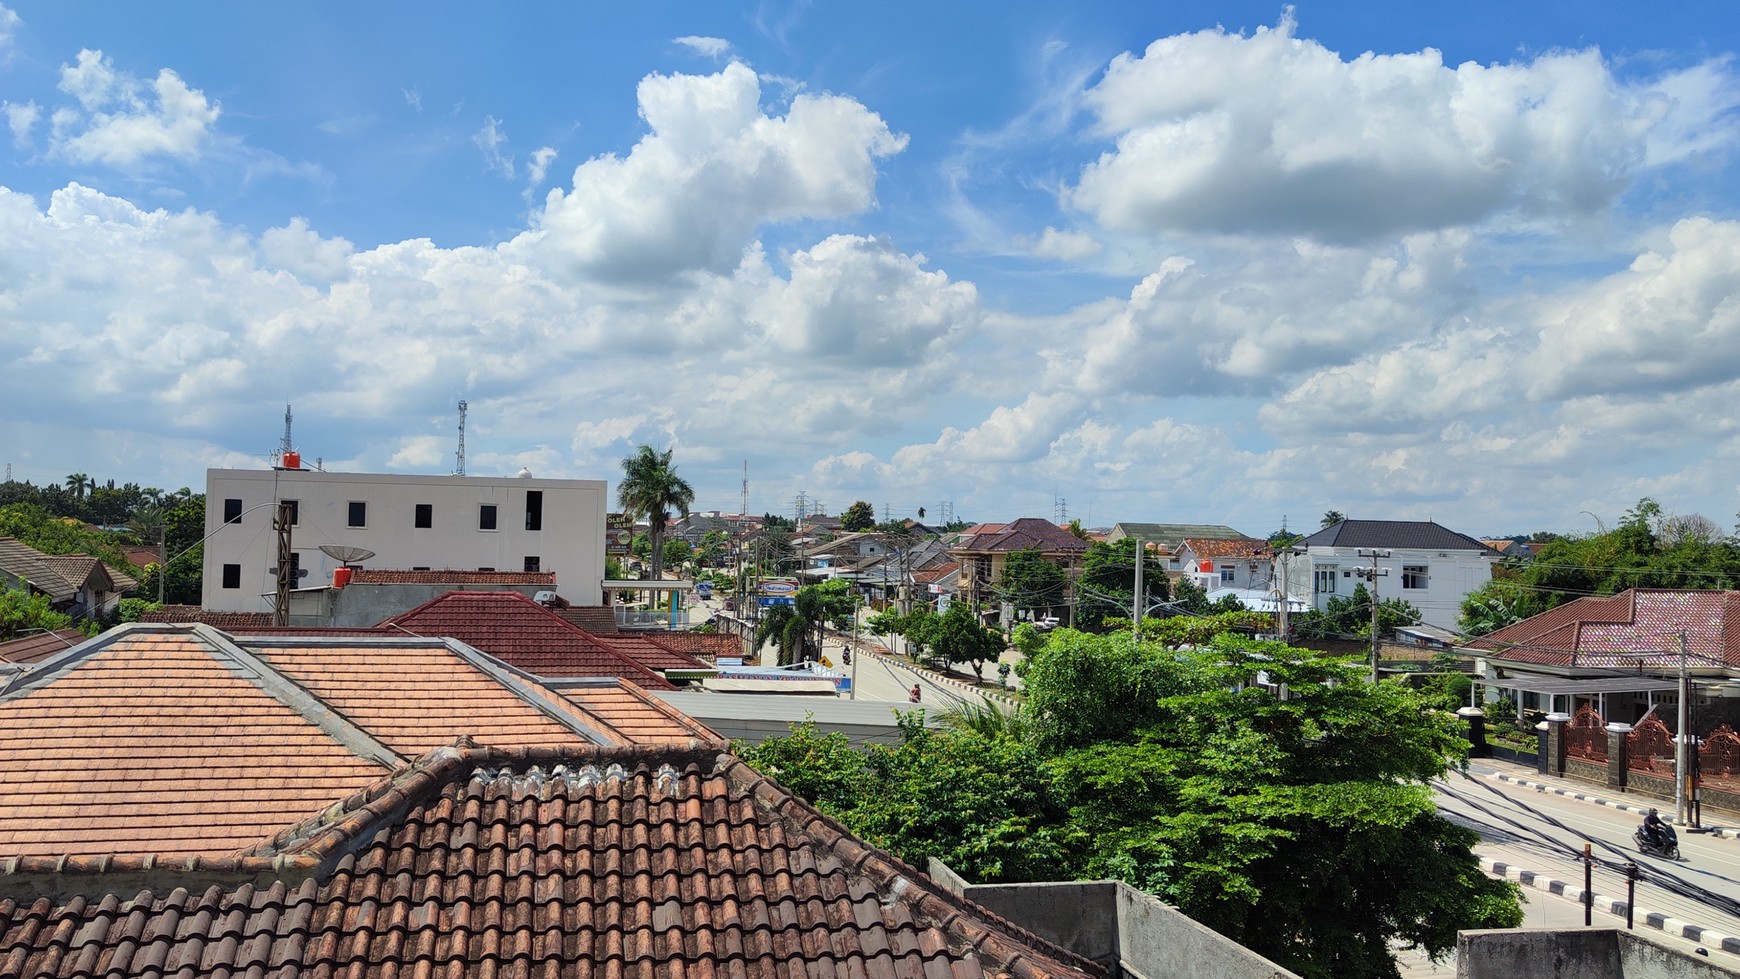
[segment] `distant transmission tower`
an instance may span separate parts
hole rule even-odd
[[[468,402],[462,399],[458,402],[457,407],[459,420],[458,427],[458,440],[456,452],[456,467],[452,475],[459,476],[465,476],[465,443],[466,417],[468,409]]]
[[[284,417],[284,433],[281,441],[280,450],[281,454],[294,451],[292,436],[292,414],[291,405],[287,401]]]
[[[747,460],[744,460],[742,466],[742,485],[741,489],[742,493],[740,515],[746,519],[748,515],[747,497],[749,485]]]
[[[1062,497],[1054,497],[1054,512],[1055,522],[1061,525],[1068,521],[1067,500]]]

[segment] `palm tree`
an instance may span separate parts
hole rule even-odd
[[[663,540],[667,522],[673,508],[686,517],[695,495],[690,485],[677,474],[672,463],[672,449],[657,453],[650,445],[643,445],[621,463],[625,475],[618,488],[618,503],[629,516],[646,518],[649,526],[650,559],[653,581],[662,580]]]
[[[95,488],[95,482],[93,478],[83,473],[73,473],[66,478],[66,487],[74,496],[76,500],[83,501],[87,485]]]
[[[1341,511],[1332,509],[1333,510],[1326,511],[1321,520],[1320,525],[1323,529],[1334,526],[1347,520],[1347,517]]]

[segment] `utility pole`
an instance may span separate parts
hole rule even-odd
[[[274,608],[274,626],[288,626],[288,604],[291,585],[292,558],[291,501],[279,500],[273,527],[277,534],[277,579]]]
[[[1141,538],[1135,536],[1135,557],[1132,628],[1134,641],[1140,642],[1142,622],[1146,608],[1144,585],[1145,545]]]
[[[1289,546],[1276,549],[1274,556],[1277,565],[1280,569],[1276,618],[1279,640],[1284,643],[1288,642],[1289,628],[1289,609],[1288,600],[1289,572],[1288,565],[1293,549]]]
[[[1675,743],[1675,819],[1683,824],[1689,822],[1686,786],[1688,770],[1687,761],[1688,744],[1691,737],[1688,727],[1689,713],[1689,680],[1687,666],[1687,634],[1682,630],[1678,634],[1679,667],[1678,672],[1678,716]]]
[[[1356,569],[1359,576],[1370,584],[1371,617],[1370,640],[1371,680],[1373,684],[1379,683],[1379,638],[1378,617],[1380,602],[1376,582],[1378,578],[1388,576],[1390,572],[1388,568],[1378,569],[1378,559],[1392,557],[1392,552],[1387,549],[1362,549],[1356,550],[1359,557],[1370,557],[1372,566],[1368,569]]]

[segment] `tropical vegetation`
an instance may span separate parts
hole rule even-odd
[[[649,529],[649,557],[653,581],[661,580],[666,559],[664,536],[673,510],[687,516],[695,495],[691,486],[678,475],[672,461],[673,448],[660,452],[643,443],[634,454],[620,461],[624,476],[618,487],[618,502],[624,513],[647,520]]]

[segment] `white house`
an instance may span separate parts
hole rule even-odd
[[[203,606],[213,611],[270,611],[276,587],[277,541],[272,525],[278,501],[292,501],[292,563],[298,585],[328,584],[342,562],[321,549],[322,545],[363,548],[374,555],[349,565],[393,570],[555,571],[561,596],[575,605],[599,605],[604,574],[607,486],[604,480],[366,474],[280,468],[264,470],[207,470]]]
[[[1179,542],[1169,560],[1172,573],[1191,580],[1206,592],[1227,589],[1273,593],[1276,587],[1273,554],[1267,541],[1250,538],[1186,538]]]
[[[1323,610],[1331,599],[1350,596],[1362,582],[1370,593],[1374,583],[1379,600],[1402,599],[1420,610],[1422,623],[1451,630],[1457,627],[1461,600],[1491,579],[1491,567],[1499,556],[1482,542],[1429,521],[1346,520],[1306,537],[1294,548],[1304,554],[1286,562],[1288,597],[1310,598],[1313,608]],[[1375,579],[1366,580],[1375,567]]]

